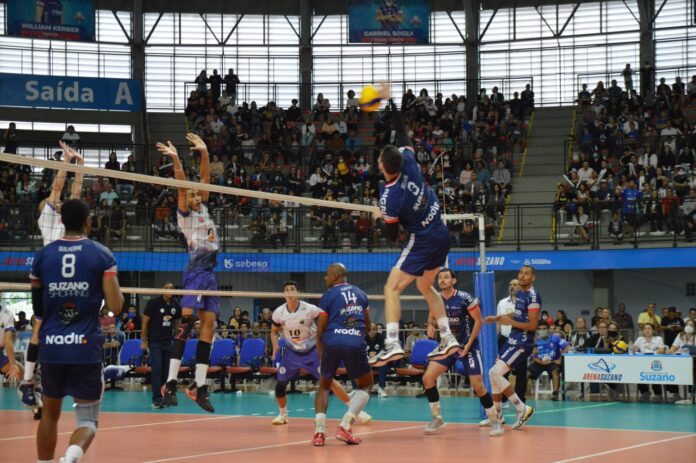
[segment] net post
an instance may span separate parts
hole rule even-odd
[[[480,262],[481,272],[485,273],[487,271],[486,260],[486,255],[485,246],[486,242],[485,237],[485,219],[483,215],[478,215],[479,240],[479,244]]]
[[[490,271],[484,271],[484,255],[481,256],[482,261],[481,270],[474,273],[474,284],[475,296],[479,299],[482,318],[496,314],[494,272]],[[483,369],[482,373],[484,384],[489,392],[491,388],[488,372],[492,367],[496,361],[498,354],[498,350],[496,326],[493,324],[484,324],[479,335],[482,353]],[[487,417],[484,409],[480,406],[480,417],[483,419]]]

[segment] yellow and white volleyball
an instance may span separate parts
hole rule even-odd
[[[514,314],[515,309],[514,306],[507,306],[509,307],[505,307],[503,311],[503,315],[510,315]]]
[[[378,110],[381,104],[381,93],[379,89],[372,85],[368,85],[363,88],[359,100],[359,106],[362,111],[367,112],[373,112]]]

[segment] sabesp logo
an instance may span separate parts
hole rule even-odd
[[[46,335],[46,345],[73,345],[86,344],[87,342],[84,335],[80,334],[71,333],[67,335]]]
[[[362,336],[362,334],[360,330],[353,328],[348,329],[344,328],[340,329],[339,328],[335,328],[334,330],[334,334],[352,335],[355,336]]]

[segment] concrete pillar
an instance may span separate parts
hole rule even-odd
[[[596,270],[592,272],[593,288],[593,306],[591,310],[594,315],[594,308],[599,307],[607,307],[614,309],[613,305],[614,301],[614,292],[613,271],[605,270]]]
[[[655,8],[655,4],[654,0],[638,0],[640,31],[639,45],[640,61],[639,65],[641,81],[641,95],[645,95],[646,90],[650,89],[654,91],[655,87],[655,49],[653,27],[654,29]]]
[[[480,86],[479,82],[480,76],[480,58],[479,54],[480,50],[479,43],[480,15],[481,0],[463,0],[463,6],[465,13],[466,64],[466,76],[467,82],[466,91],[466,95],[469,106],[473,106],[478,96]]]
[[[300,51],[299,55],[300,77],[300,105],[303,110],[311,110],[313,100],[312,89],[313,60],[312,43],[311,37],[312,33],[312,13],[311,0],[300,0]]]
[[[147,112],[145,96],[145,70],[144,31],[143,0],[134,0],[133,5],[132,35],[131,52],[131,64],[133,72],[133,79],[140,80],[141,84],[141,100],[143,103],[142,116],[135,125],[134,130],[134,140],[136,144],[146,145],[146,148],[140,153],[136,153],[136,160],[141,168],[148,165],[152,165],[149,155],[147,133]],[[147,163],[139,162],[147,159]]]

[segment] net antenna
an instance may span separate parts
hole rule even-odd
[[[478,242],[479,260],[478,265],[481,272],[487,272],[486,261],[486,246],[485,215],[481,213],[459,213],[449,214],[443,213],[442,218],[446,226],[453,224],[461,223],[462,228],[466,222],[472,222],[478,224]],[[449,255],[446,262],[447,267],[449,265]]]

